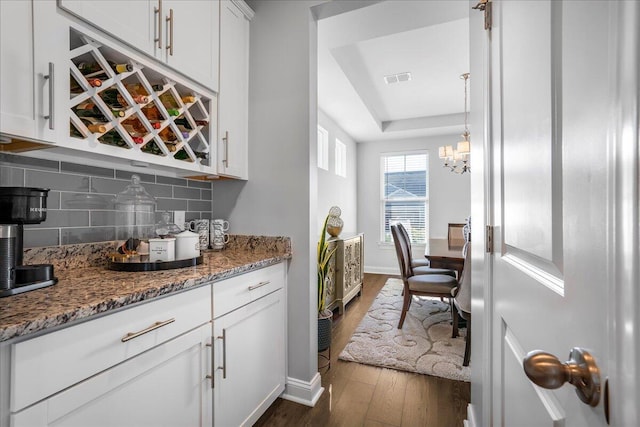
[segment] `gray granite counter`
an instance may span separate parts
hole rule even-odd
[[[291,258],[291,248],[290,239],[285,237],[233,236],[226,249],[219,252],[203,251],[204,264],[192,267],[154,272],[118,272],[105,269],[106,254],[113,249],[114,243],[74,245],[36,249],[25,252],[25,263],[52,262],[59,282],[53,286],[0,299],[0,342],[41,331],[139,302],[191,288],[246,272],[265,267]]]

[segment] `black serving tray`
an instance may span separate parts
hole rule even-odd
[[[115,261],[111,259],[108,262],[107,268],[111,270],[133,272],[142,272],[157,271],[181,268],[189,267],[198,265],[203,263],[203,257],[199,255],[199,257],[169,261],[160,261],[150,262],[127,259],[120,261]]]

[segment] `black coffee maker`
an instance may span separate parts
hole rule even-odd
[[[46,203],[49,189],[18,187],[0,187],[0,298],[52,285],[57,283],[51,264],[23,265],[23,224],[38,224],[46,220],[47,207]]]

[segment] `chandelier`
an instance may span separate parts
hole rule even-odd
[[[459,77],[464,80],[465,89],[464,104],[464,133],[462,134],[463,140],[457,143],[455,150],[452,145],[443,146],[439,147],[439,158],[443,160],[443,167],[449,168],[453,173],[462,174],[466,172],[470,172],[470,167],[468,163],[470,152],[470,143],[469,138],[470,134],[468,130],[467,119],[468,114],[467,109],[467,82],[470,76],[470,73],[464,73]]]

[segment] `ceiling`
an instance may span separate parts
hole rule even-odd
[[[357,142],[364,142],[463,132],[464,82],[459,75],[469,71],[469,46],[468,25],[469,3],[463,0],[391,1],[373,2],[368,6],[323,19],[318,20],[318,106]],[[406,72],[411,73],[411,81],[386,84],[384,76]]]

